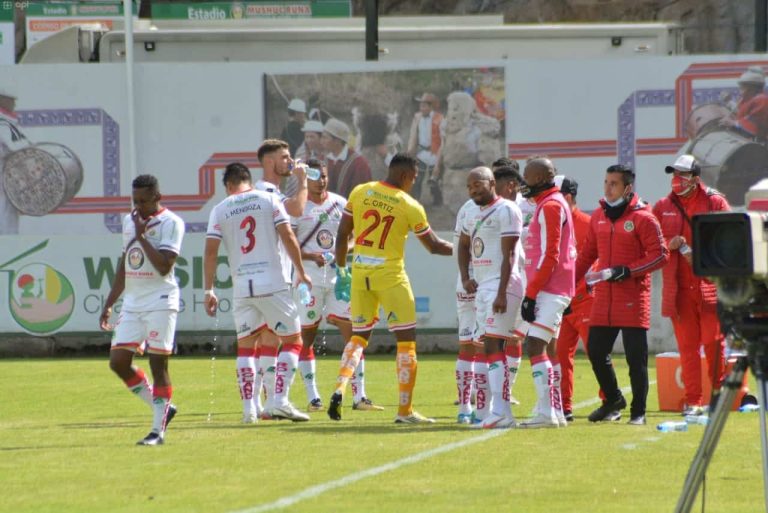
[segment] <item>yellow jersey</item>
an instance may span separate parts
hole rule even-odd
[[[405,270],[404,260],[405,244],[410,230],[417,236],[422,236],[430,231],[425,211],[421,204],[404,191],[386,183],[379,181],[361,184],[354,188],[350,194],[344,211],[345,215],[352,216],[355,238],[352,262],[352,289],[384,290],[408,279]]]

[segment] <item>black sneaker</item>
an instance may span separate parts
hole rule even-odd
[[[611,422],[620,420],[621,416],[620,410],[626,408],[627,404],[625,399],[622,396],[618,401],[611,403],[604,401],[601,406],[588,415],[588,421],[593,422],[609,421]]]
[[[570,423],[574,422],[575,418],[573,413],[569,410],[564,410],[563,414],[565,419],[568,423]]]
[[[163,424],[163,431],[165,431],[170,423],[176,415],[177,413],[177,409],[174,404],[170,404],[168,407],[166,414],[165,420]]]
[[[154,432],[150,432],[146,437],[141,440],[137,442],[137,445],[151,446],[162,445],[164,441],[163,437],[158,433]]]
[[[327,412],[330,419],[337,421],[341,420],[342,416],[342,401],[343,397],[341,393],[335,392],[331,397],[329,405]]]

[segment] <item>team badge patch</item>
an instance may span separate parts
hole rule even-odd
[[[476,237],[472,242],[472,247],[473,253],[475,258],[480,258],[484,251],[484,243],[480,237]]]
[[[631,221],[626,221],[624,224],[624,229],[626,232],[630,232],[634,230],[634,223]]]

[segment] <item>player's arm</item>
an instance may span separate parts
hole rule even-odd
[[[288,223],[281,223],[276,226],[277,232],[295,269],[297,283],[304,282],[311,286],[311,280],[306,274],[301,256],[301,253],[298,242]]]
[[[527,286],[525,296],[534,300],[541,289],[549,280],[560,258],[560,241],[562,234],[562,206],[558,203],[554,201],[548,201],[540,209],[540,223],[542,231],[541,239],[544,243],[542,250],[543,257],[541,263],[534,276]]]
[[[458,246],[458,264],[463,287],[466,292],[470,294],[475,293],[477,289],[477,284],[475,280],[469,277],[469,265],[471,258],[470,250],[471,240],[468,234],[462,232],[459,237]]]
[[[430,254],[436,254],[446,256],[451,256],[453,253],[453,244],[450,242],[442,239],[437,236],[434,231],[429,230],[424,233],[417,235],[419,241],[420,241]]]
[[[218,304],[218,300],[213,290],[216,271],[218,260],[218,253],[221,241],[218,237],[207,237],[205,242],[203,268],[204,276],[204,300],[206,312],[210,316],[215,316]]]
[[[507,309],[506,291],[509,283],[509,279],[511,271],[511,261],[514,255],[514,248],[520,236],[503,236],[501,239],[501,250],[502,254],[501,269],[501,275],[496,298],[493,303],[493,311],[496,313],[505,313]]]
[[[303,214],[306,204],[308,196],[306,170],[304,164],[300,164],[295,167],[294,171],[297,181],[297,190],[292,197],[285,199],[283,204],[288,215],[298,217]]]
[[[345,264],[348,251],[351,246],[351,242],[353,234],[353,220],[352,215],[345,210],[340,221],[335,242],[335,254],[337,265],[344,266]]]
[[[582,280],[587,272],[592,267],[598,256],[597,247],[597,216],[592,216],[590,223],[590,227],[587,233],[587,237],[580,249],[577,255],[575,277],[575,282],[577,283]]]
[[[124,291],[125,287],[125,266],[124,268],[125,253],[123,253],[119,260],[115,277],[112,284],[111,289],[105,302],[99,320],[101,330],[109,331],[111,327],[108,322],[112,311],[112,307]]]

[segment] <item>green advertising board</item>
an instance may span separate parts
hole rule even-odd
[[[101,17],[112,16],[123,16],[123,2],[118,0],[113,1],[89,2],[76,1],[55,3],[40,1],[31,1],[27,3],[26,12],[26,16],[39,17],[84,17],[97,16]],[[138,14],[137,4],[137,0],[132,0],[133,5],[132,9],[134,14]]]
[[[8,1],[2,1],[0,4],[0,22],[8,22],[13,23],[14,19],[14,2]]]
[[[176,19],[202,21],[212,21],[263,18],[293,18],[350,17],[352,13],[351,0],[275,0],[271,1],[244,1],[222,2],[152,4],[152,19]]]

